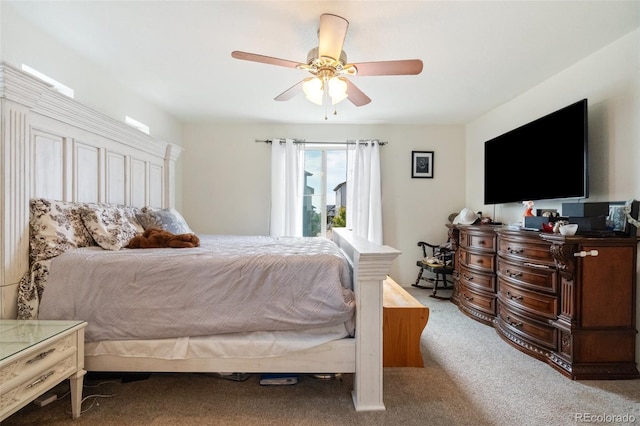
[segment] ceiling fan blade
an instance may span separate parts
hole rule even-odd
[[[347,84],[347,95],[349,100],[356,106],[362,106],[367,104],[371,102],[371,99],[365,94],[361,90],[348,80],[344,79]]]
[[[231,54],[233,58],[250,61],[280,66],[292,68],[297,68],[300,63],[288,60],[267,56],[256,54],[240,51],[233,51]]]
[[[418,59],[386,61],[357,63],[353,64],[357,70],[357,76],[368,76],[391,75],[415,75],[420,74],[423,69],[423,62]]]
[[[299,94],[303,92],[303,83],[308,80],[314,77],[309,77],[297,83],[274,98],[274,100],[279,101],[287,101]]]
[[[339,16],[331,14],[322,14],[320,17],[320,24],[318,32],[318,38],[319,42],[318,49],[318,53],[319,57],[327,56],[339,61],[349,23],[347,20]]]

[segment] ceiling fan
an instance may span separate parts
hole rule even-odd
[[[370,103],[371,99],[345,77],[364,76],[401,75],[417,75],[423,70],[423,62],[417,59],[354,63],[348,63],[346,53],[342,50],[349,23],[346,19],[336,15],[325,13],[320,16],[320,23],[318,31],[318,46],[310,50],[307,57],[307,62],[303,63],[251,53],[240,51],[232,51],[232,57],[237,59],[305,70],[314,75],[299,82],[275,97],[275,101],[286,101],[303,92],[309,100],[320,105],[330,103],[335,104],[347,98],[357,107]]]

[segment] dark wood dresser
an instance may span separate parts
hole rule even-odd
[[[453,303],[464,313],[474,319],[492,326],[505,341],[527,354],[545,362],[572,379],[628,379],[640,377],[635,361],[636,317],[636,265],[638,237],[592,238],[554,234],[484,225],[449,225],[449,234],[456,250]]]

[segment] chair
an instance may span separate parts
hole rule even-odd
[[[417,265],[420,269],[415,283],[413,286],[426,289],[434,289],[430,297],[443,300],[447,300],[451,297],[444,297],[437,295],[438,288],[447,289],[454,288],[446,276],[452,275],[454,271],[454,252],[452,251],[450,242],[438,245],[431,244],[426,242],[421,241],[416,244],[422,248],[423,258],[417,261]],[[429,286],[421,285],[419,281],[425,281],[433,284]],[[424,272],[428,272],[431,276],[425,276]],[[438,287],[441,282],[442,287]]]

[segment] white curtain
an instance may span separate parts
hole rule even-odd
[[[347,182],[347,227],[353,230],[354,234],[365,238],[378,244],[383,244],[382,223],[380,162],[379,142],[371,141],[357,141],[353,149],[349,149],[349,168]]]
[[[291,139],[281,140],[276,138],[272,142],[271,165],[271,200],[270,223],[270,236],[302,236],[302,201],[304,177],[303,164],[303,145],[295,143]]]

